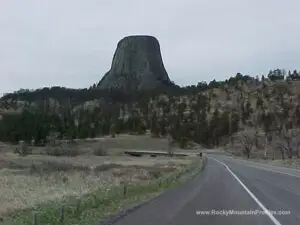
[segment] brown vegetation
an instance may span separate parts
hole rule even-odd
[[[120,149],[114,147],[121,147],[122,143],[126,142],[124,136],[118,140],[118,137],[112,138],[118,143],[113,143],[110,138],[97,140],[78,141],[75,145],[78,150],[81,154],[71,158],[69,154],[60,154],[56,156],[38,154],[49,148],[49,146],[34,149],[33,153],[25,157],[21,154],[14,154],[8,151],[3,151],[0,154],[0,171],[1,195],[0,200],[1,204],[0,209],[0,214],[6,214],[18,209],[30,207],[37,204],[53,200],[58,200],[70,196],[81,196],[85,194],[101,188],[108,189],[111,187],[121,185],[124,183],[142,183],[159,177],[166,173],[172,172],[186,166],[191,162],[190,158],[181,159],[174,157],[159,157],[155,158],[147,157],[142,157],[136,158],[122,155]],[[148,145],[151,140],[141,136],[141,140],[132,136],[131,145],[138,141],[148,140]],[[161,143],[168,143],[157,139],[152,140],[154,146],[160,145],[162,147]],[[104,146],[108,149],[104,152]],[[7,147],[14,148],[14,147],[7,145]],[[60,148],[64,150],[70,148]],[[129,141],[127,146],[129,148]]]

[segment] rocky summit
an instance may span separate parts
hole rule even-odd
[[[125,91],[146,90],[153,89],[163,85],[169,84],[170,80],[164,66],[161,54],[159,42],[154,36],[128,36],[119,41],[113,59],[111,69],[106,73],[98,84],[98,88],[103,89],[117,89]]]

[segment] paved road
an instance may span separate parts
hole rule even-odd
[[[300,171],[253,163],[234,159],[220,155],[210,155],[207,162],[206,169],[194,179],[185,185],[170,191],[164,194],[150,203],[127,215],[114,224],[116,225],[212,225],[281,225],[300,225]],[[239,211],[248,210],[258,210],[267,212],[263,215],[231,215],[227,216],[213,215],[197,215],[195,211],[210,211],[213,210],[235,210]],[[280,210],[290,211],[291,215],[275,215],[270,212]]]

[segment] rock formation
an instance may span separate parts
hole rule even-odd
[[[164,67],[160,50],[160,46],[158,41],[155,37],[149,36],[128,36],[119,41],[113,59],[111,68],[104,76],[98,84],[98,88],[103,89],[120,89],[125,91],[142,90],[149,90],[165,84],[169,84],[170,80]]]

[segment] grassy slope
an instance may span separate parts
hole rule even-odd
[[[86,195],[78,199],[71,197],[60,201],[56,201],[39,205],[37,207],[19,211],[6,218],[4,218],[1,224],[10,225],[32,225],[35,212],[41,225],[52,224],[63,224],[60,221],[60,217],[62,205],[64,205],[64,224],[90,224],[103,219],[109,215],[114,214],[122,209],[131,207],[142,201],[149,199],[174,186],[184,183],[203,169],[203,160],[197,159],[187,167],[183,169],[164,176],[152,181],[147,184],[131,184],[127,185],[127,193],[124,197],[124,188],[121,186],[108,186]]]

